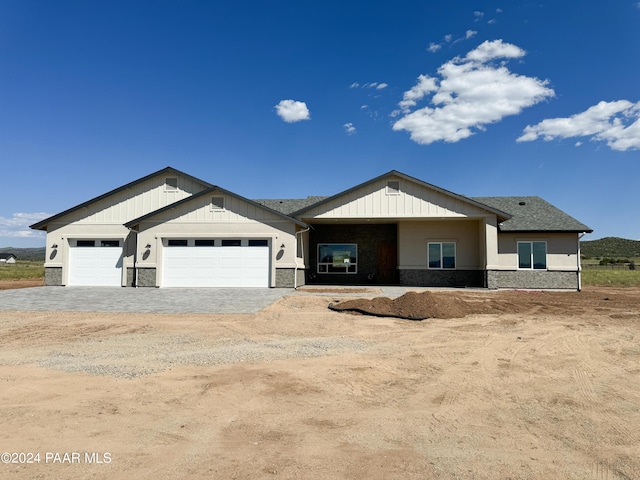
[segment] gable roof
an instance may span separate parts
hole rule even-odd
[[[198,198],[205,195],[209,195],[216,192],[220,192],[226,195],[234,197],[262,209],[270,212],[275,215],[297,224],[302,227],[306,227],[308,225],[281,212],[252,200],[248,199],[216,185],[212,185],[211,187],[181,200],[173,203],[130,221],[124,224],[124,227],[131,228],[143,221],[151,218],[163,212],[173,209]]]
[[[0,260],[5,259],[3,260],[7,260],[11,258],[17,258],[14,254],[10,253],[0,253]]]
[[[469,197],[457,194],[402,173],[392,169],[391,171],[329,197],[315,197],[322,199],[317,202],[290,213],[289,215],[298,217],[310,209],[332,201],[337,198],[351,193],[352,192],[389,177],[397,177],[417,184],[445,195],[494,213],[501,219],[505,220],[511,217],[509,213],[489,205],[477,201]]]
[[[473,197],[477,201],[509,213],[511,218],[502,222],[499,227],[501,232],[580,232],[591,233],[593,230],[538,196],[525,196],[523,197]]]
[[[137,185],[157,176],[172,174],[182,176],[190,179],[203,185],[208,188],[212,186],[211,184],[200,179],[180,171],[171,167],[167,167],[158,171],[141,178],[110,191],[104,194],[89,200],[34,224],[29,227],[32,229],[45,230],[48,224],[75,211],[79,210],[125,190],[129,189],[136,185]]]

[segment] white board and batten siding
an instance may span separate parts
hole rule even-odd
[[[456,197],[401,178],[389,177],[365,186],[350,192],[333,200],[306,211],[302,217],[320,219],[327,218],[430,218],[450,218],[481,217],[487,215],[487,211]],[[387,181],[399,181],[400,190],[396,193],[390,193],[387,188]]]
[[[190,178],[172,176],[179,179],[176,189],[168,189],[165,180],[172,175],[154,177],[115,194],[70,214],[69,218],[65,218],[65,223],[100,224],[114,224],[121,225],[129,221],[188,197],[205,189],[206,186]]]

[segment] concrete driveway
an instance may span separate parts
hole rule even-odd
[[[114,312],[137,313],[255,313],[287,294],[293,293],[295,289],[243,288],[127,288],[99,287],[38,287],[0,291],[0,310]]]

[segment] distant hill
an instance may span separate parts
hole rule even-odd
[[[42,261],[43,263],[45,260],[45,247],[33,248],[23,248],[5,247],[0,249],[0,253],[11,253],[15,255],[18,260]]]
[[[640,257],[640,241],[626,239],[615,237],[608,237],[597,240],[580,242],[582,256],[593,257],[602,257],[615,258],[622,257],[626,258],[635,257]]]

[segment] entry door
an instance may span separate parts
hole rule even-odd
[[[378,243],[377,251],[378,269],[378,282],[384,284],[393,284],[397,283],[397,247],[395,243],[387,242]]]

